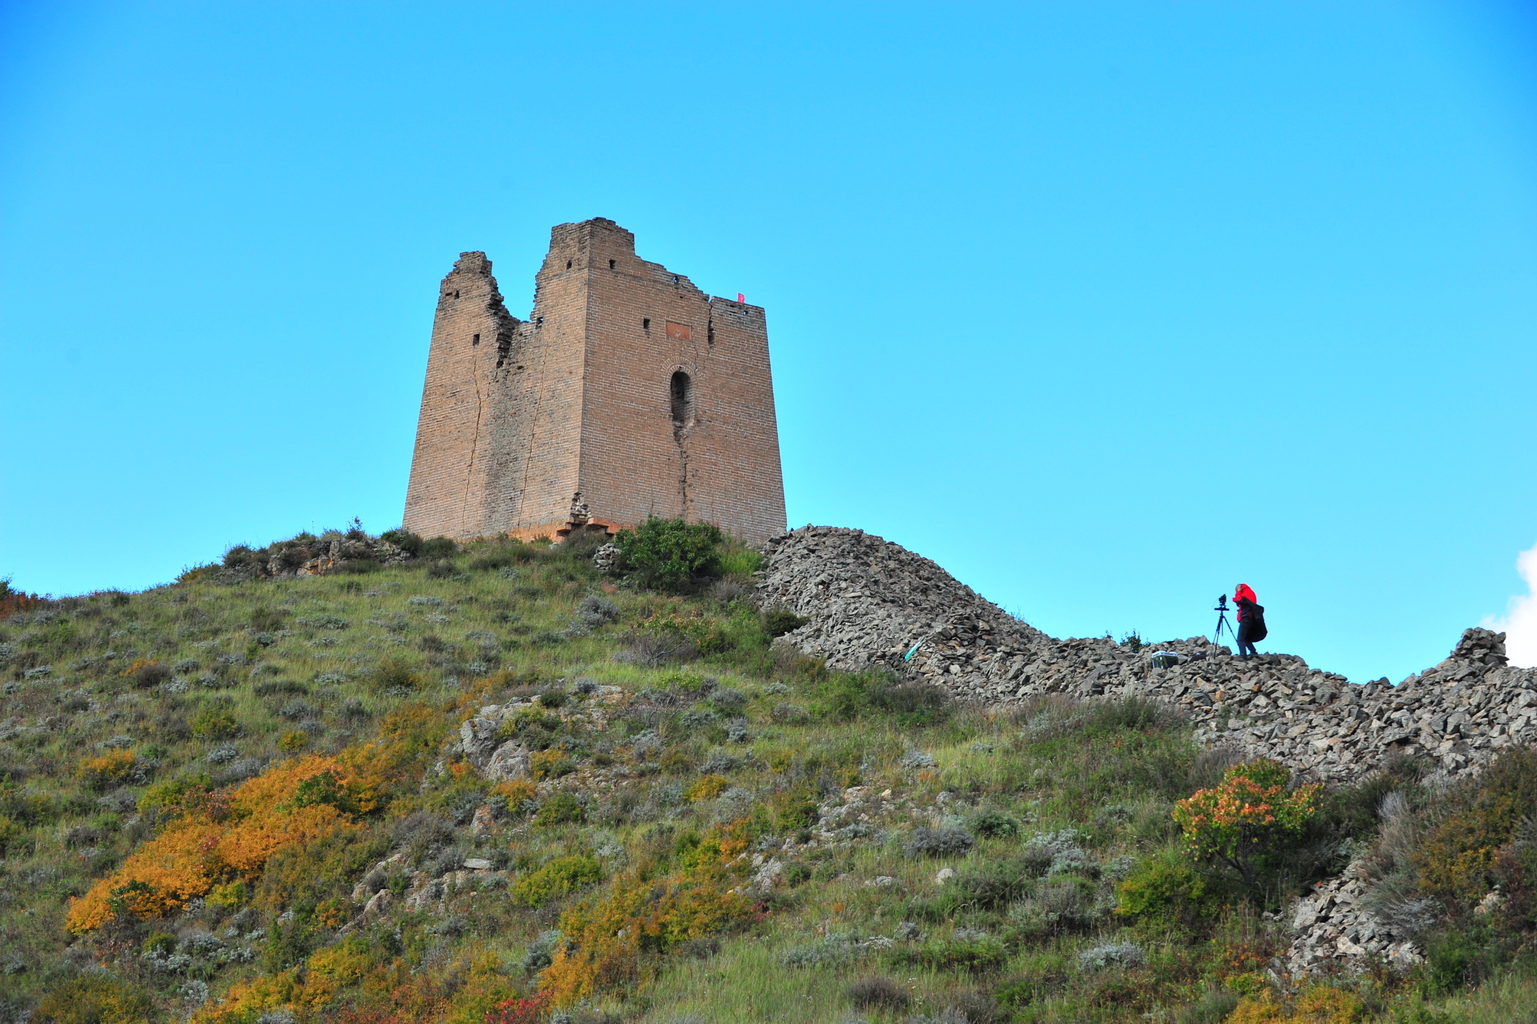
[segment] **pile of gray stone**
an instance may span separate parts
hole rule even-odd
[[[1201,637],[1150,644],[1117,643],[1109,638],[1054,639],[1011,616],[954,579],[931,561],[862,531],[809,526],[771,540],[757,588],[760,604],[785,606],[810,621],[779,639],[805,654],[823,657],[831,668],[854,672],[878,666],[943,687],[958,699],[993,706],[1023,703],[1050,693],[1083,699],[1139,697],[1179,710],[1194,723],[1196,741],[1243,759],[1270,757],[1292,768],[1302,780],[1354,783],[1395,756],[1420,755],[1438,765],[1428,782],[1441,785],[1477,772],[1505,747],[1537,741],[1537,669],[1508,666],[1503,634],[1477,628],[1466,630],[1446,660],[1395,685],[1382,678],[1360,686],[1339,675],[1311,668],[1299,657],[1274,653],[1243,659]],[[1329,963],[1358,967],[1375,958],[1408,965],[1419,957],[1411,942],[1374,917],[1360,901],[1364,886],[1354,864],[1297,905],[1293,918],[1297,933],[1285,966],[1296,975]]]
[[[1284,957],[1286,973],[1294,977],[1302,977],[1323,967],[1336,965],[1357,970],[1375,960],[1404,970],[1424,961],[1411,935],[1404,934],[1391,922],[1380,920],[1365,903],[1370,887],[1369,881],[1360,877],[1360,863],[1352,863],[1342,874],[1321,884],[1291,906],[1289,923],[1294,937]]]
[[[1226,746],[1242,757],[1272,756],[1310,779],[1352,782],[1396,754],[1424,754],[1440,765],[1440,779],[1449,780],[1474,771],[1505,745],[1537,739],[1537,670],[1507,666],[1503,634],[1475,628],[1466,631],[1445,662],[1392,686],[1385,678],[1360,686],[1291,655],[1267,654],[1243,659],[1201,637],[1150,644],[1118,643],[1108,637],[1055,639],[1013,617],[922,557],[862,531],[808,526],[771,540],[756,594],[761,605],[782,605],[810,621],[780,639],[806,654],[823,657],[832,669],[855,671],[881,666],[945,687],[955,698],[991,705],[1017,704],[1048,693],[1085,698],[1139,696],[1180,710],[1196,724],[1196,739],[1209,746]]]

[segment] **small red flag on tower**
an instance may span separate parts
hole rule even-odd
[[[738,293],[737,300],[740,303],[745,303],[745,298],[742,293]]]

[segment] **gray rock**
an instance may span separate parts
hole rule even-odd
[[[529,771],[529,751],[524,745],[516,741],[509,741],[496,749],[485,765],[483,772],[486,777],[495,781],[507,781],[527,778]]]
[[[482,767],[497,748],[497,734],[500,724],[499,718],[485,717],[484,708],[482,715],[467,720],[460,726],[460,747],[465,756],[474,764]]]

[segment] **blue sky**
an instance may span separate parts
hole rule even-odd
[[[374,531],[399,524],[437,283],[461,250],[486,250],[514,314],[526,314],[551,225],[605,215],[635,232],[640,255],[768,309],[790,522],[858,526],[926,554],[1008,609],[1055,635],[1191,636],[1211,629],[1214,596],[1243,580],[1259,591],[1276,649],[1361,680],[1402,677],[1444,657],[1464,627],[1509,615],[1537,661],[1537,618],[1516,557],[1537,546],[1537,26],[1524,6],[1487,3],[1169,3],[909,5],[13,3],[0,5],[0,370],[8,435],[0,451],[0,573],[24,589],[59,594],[156,584],[238,542],[259,543],[360,518]]]

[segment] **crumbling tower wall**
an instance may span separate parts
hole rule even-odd
[[[440,287],[405,513],[405,527],[419,533],[463,538],[495,534],[563,536],[573,528],[619,529],[653,515],[711,522],[756,544],[783,531],[785,516],[765,317],[762,308],[707,295],[682,276],[635,256],[633,234],[606,219],[552,228],[551,247],[536,277],[534,310],[527,322],[508,315],[484,253],[464,253]]]

